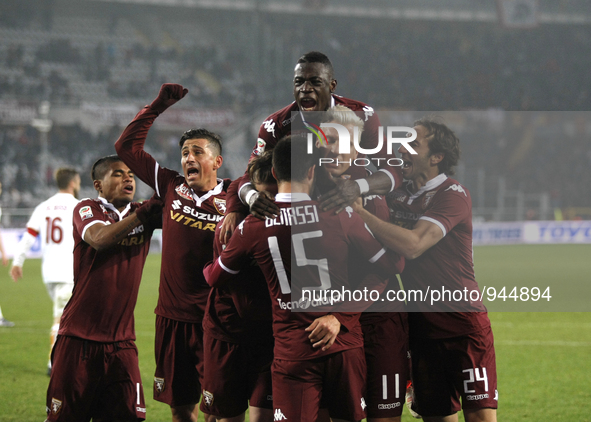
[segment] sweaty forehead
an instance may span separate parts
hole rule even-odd
[[[329,71],[327,67],[321,63],[298,63],[294,70],[294,77],[302,77],[306,78],[319,77],[325,79],[330,79]]]

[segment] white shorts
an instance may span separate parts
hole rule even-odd
[[[64,308],[67,303],[72,295],[73,283],[59,282],[46,282],[46,288],[51,299],[53,303],[53,315],[54,319],[60,317],[63,313]]]

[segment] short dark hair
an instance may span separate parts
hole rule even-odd
[[[308,170],[318,162],[318,148],[313,148],[313,153],[307,154],[307,138],[302,134],[292,134],[281,139],[273,149],[273,166],[278,182],[302,181],[305,180]]]
[[[251,182],[255,184],[275,184],[276,182],[275,178],[273,177],[272,170],[273,165],[272,161],[273,157],[273,150],[268,150],[263,152],[260,156],[252,160],[248,164],[247,172]]]
[[[99,180],[103,180],[104,176],[105,176],[109,169],[111,164],[117,162],[122,162],[121,158],[116,155],[110,155],[98,159],[92,166],[91,175],[92,181]]]
[[[441,153],[445,156],[438,165],[439,174],[444,173],[447,175],[452,175],[455,173],[454,168],[457,164],[460,157],[460,150],[459,139],[453,131],[443,123],[436,121],[436,117],[426,116],[414,122],[414,126],[423,126],[428,132],[428,144],[431,155]]]
[[[67,189],[70,183],[75,177],[79,175],[78,171],[72,168],[58,168],[55,173],[55,178],[58,188],[58,189],[62,190]]]
[[[208,140],[208,144],[213,148],[215,153],[217,150],[217,155],[222,155],[222,151],[221,136],[215,133],[203,128],[199,128],[197,129],[191,129],[184,132],[180,139],[179,144],[181,150],[186,140],[193,139],[204,139]]]
[[[305,63],[320,63],[326,67],[329,72],[329,77],[334,80],[334,69],[332,64],[329,58],[324,54],[320,52],[316,51],[310,51],[299,58],[297,62],[298,64]]]

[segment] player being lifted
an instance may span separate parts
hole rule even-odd
[[[409,375],[407,315],[403,303],[397,304],[377,300],[368,311],[361,314],[360,321],[364,337],[364,348],[367,366],[367,385],[366,398],[368,422],[400,422]],[[359,156],[353,144],[354,128],[362,134],[364,123],[350,108],[340,105],[329,108],[321,123],[335,123],[344,126],[349,133],[350,149],[348,154],[339,152],[341,139],[336,128],[332,127],[323,128],[327,143],[324,164],[330,176],[337,180],[353,180],[368,176],[372,173],[364,167],[360,170],[350,165]],[[389,220],[389,211],[385,196],[368,195],[363,198],[363,209],[385,222]],[[353,279],[361,279],[363,273],[368,267],[355,265],[348,270]],[[389,289],[398,289],[398,280],[393,273],[390,278]],[[318,141],[316,146],[323,148],[322,144]]]
[[[414,123],[418,138],[408,144],[418,153],[412,156],[403,145],[398,149],[404,162],[403,175],[409,181],[390,196],[391,222],[384,222],[356,205],[356,209],[375,235],[384,245],[406,257],[406,266],[401,276],[405,288],[426,290],[444,287],[449,290],[469,291],[478,290],[474,275],[472,252],[472,223],[471,200],[468,190],[450,177],[460,155],[459,138],[445,125],[430,119],[421,119]],[[447,304],[428,310],[416,303],[418,312],[409,312],[409,325],[414,401],[413,405],[426,421],[457,422],[457,412],[463,407],[465,420],[469,422],[496,421],[497,395],[497,379],[493,335],[486,309],[481,302]]]
[[[74,291],[63,312],[57,339],[52,354],[52,371],[47,393],[47,421],[131,421],[144,420],[146,415],[134,330],[134,311],[143,269],[153,230],[161,225],[161,202],[154,198],[141,204],[132,202],[135,191],[135,180],[131,171],[116,155],[100,158],[92,167],[92,176],[94,186],[99,195],[98,199],[84,199],[75,207],[73,216],[74,256]]]
[[[373,108],[362,102],[335,95],[337,85],[332,64],[327,56],[317,51],[311,51],[298,58],[294,71],[293,88],[294,102],[269,116],[262,124],[259,130],[257,142],[251,155],[251,159],[274,147],[278,140],[291,133],[293,124],[304,126],[306,119],[313,119],[333,105],[343,105],[354,111],[364,123],[364,130],[360,139],[360,146],[367,149],[374,148],[378,145],[380,121]],[[238,223],[244,218],[246,204],[252,214],[260,218],[276,216],[278,209],[270,198],[257,192],[246,175],[233,182],[228,191],[228,213],[224,221],[221,233],[223,244],[229,239]],[[345,203],[349,204],[362,194],[373,193],[378,189],[382,192],[389,192],[403,183],[399,167],[385,165],[369,179],[362,176],[356,180],[340,180],[332,202]],[[375,157],[388,158],[386,154],[386,143]],[[384,165],[385,160],[379,162]]]
[[[320,213],[317,203],[311,200],[309,195],[313,188],[317,154],[306,154],[306,141],[288,136],[277,144],[273,152],[273,171],[278,183],[278,193],[275,199],[280,209],[277,218],[262,220],[249,215],[239,227],[220,257],[205,269],[207,281],[213,285],[231,280],[253,256],[266,277],[272,304],[275,344],[272,371],[274,420],[316,421],[321,398],[333,421],[359,421],[365,417],[365,402],[363,398],[365,367],[363,340],[358,313],[331,312],[300,296],[307,290],[350,288],[347,263],[352,260],[362,264],[372,262],[372,270],[384,277],[397,272],[397,265],[403,262],[395,255],[388,255],[352,210],[337,215],[333,213]]]
[[[217,179],[217,171],[223,163],[221,141],[218,135],[205,129],[193,129],[184,133],[180,139],[182,175],[176,171],[161,167],[144,149],[147,134],[156,117],[185,96],[188,90],[177,84],[164,84],[155,100],[141,110],[123,132],[115,146],[122,159],[144,183],[148,184],[164,202],[162,261],[158,303],[156,309],[156,337],[155,344],[156,366],[154,382],[154,398],[171,406],[172,420],[176,422],[196,420],[203,376],[203,336],[202,321],[210,289],[203,276],[202,270],[213,254],[213,241],[216,225],[225,213],[225,196],[230,180]]]
[[[74,280],[73,271],[73,252],[74,248],[73,227],[73,214],[74,208],[78,203],[78,196],[81,181],[79,173],[75,169],[69,168],[60,168],[54,173],[59,192],[37,206],[26,225],[27,230],[17,246],[12,263],[10,274],[15,282],[23,277],[23,266],[27,253],[33,245],[37,236],[40,235],[42,259],[42,277],[49,295],[53,303],[53,323],[50,333],[50,356],[59,328],[60,319],[66,304],[71,296]],[[51,371],[51,360],[48,364],[48,376]]]

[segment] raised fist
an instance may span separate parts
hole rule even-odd
[[[162,213],[162,209],[164,205],[161,199],[154,194],[151,199],[142,202],[140,206],[135,211],[137,218],[143,223],[144,223],[151,218],[158,215]]]
[[[178,84],[163,84],[160,89],[159,93],[157,97],[150,105],[152,109],[161,113],[184,97],[188,92],[189,90]]]

